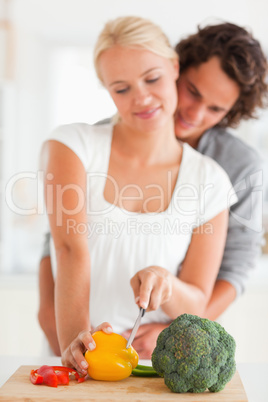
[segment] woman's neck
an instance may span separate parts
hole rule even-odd
[[[176,161],[180,160],[181,146],[175,136],[173,122],[157,130],[146,132],[135,131],[122,122],[120,122],[115,125],[114,129],[113,144],[117,151],[124,155],[126,157],[134,160],[141,165],[168,164],[176,163]]]

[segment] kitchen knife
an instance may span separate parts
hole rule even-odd
[[[140,307],[140,311],[138,316],[131,333],[127,343],[126,348],[129,348],[131,345],[134,339],[140,325],[141,319],[144,315],[146,310]]]

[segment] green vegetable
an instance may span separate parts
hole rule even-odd
[[[141,365],[137,365],[137,367],[131,371],[134,376],[149,377],[159,376],[156,371],[155,371],[153,367],[149,366]]]
[[[192,315],[184,314],[177,318],[165,329],[159,334],[156,347],[153,352],[152,357],[152,361],[153,367],[160,376],[164,377],[165,383],[172,391],[178,393],[191,392],[195,393],[204,392],[207,388],[212,392],[217,392],[223,390],[226,384],[230,381],[234,374],[236,369],[235,358],[235,342],[232,336],[228,334],[222,326],[215,322]]]

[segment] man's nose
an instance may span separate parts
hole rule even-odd
[[[196,105],[192,105],[192,107],[188,109],[188,116],[191,120],[191,122],[195,123],[199,123],[203,120],[205,112],[205,105],[199,104],[194,104]]]

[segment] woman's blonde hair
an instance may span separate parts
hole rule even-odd
[[[102,78],[99,69],[99,58],[102,53],[115,45],[125,46],[129,48],[143,48],[165,58],[173,60],[178,60],[178,55],[171,45],[168,39],[159,26],[155,25],[152,21],[139,17],[131,16],[126,16],[124,17],[119,17],[106,23],[97,40],[94,50],[94,65],[98,77],[102,82]]]

